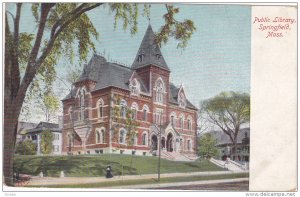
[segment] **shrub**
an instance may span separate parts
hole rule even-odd
[[[35,155],[37,150],[37,145],[33,142],[30,140],[23,140],[25,141],[21,141],[17,144],[16,149],[16,153],[22,155]]]

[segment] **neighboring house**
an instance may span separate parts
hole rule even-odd
[[[63,135],[63,153],[82,154],[98,154],[111,152],[125,154],[151,155],[156,153],[160,144],[163,152],[192,156],[196,156],[196,132],[197,124],[196,119],[197,113],[197,109],[186,97],[185,91],[183,86],[177,87],[170,82],[170,70],[166,63],[158,45],[154,41],[155,37],[154,33],[150,25],[149,25],[133,63],[131,67],[128,67],[115,63],[108,62],[104,57],[98,55],[94,55],[88,64],[84,66],[82,74],[79,80],[74,83],[74,89],[63,100],[63,104],[64,124],[62,133]],[[126,108],[130,108],[134,113],[134,117],[138,124],[137,135],[132,146],[127,146],[126,139],[127,132],[125,126],[121,128],[117,131],[117,137],[112,135],[112,125],[116,124],[112,119],[112,106],[118,104],[113,101],[116,97],[120,98],[120,117],[125,118]],[[161,130],[161,143],[158,143],[160,136],[160,128]]]
[[[41,149],[41,136],[43,131],[50,130],[52,133],[54,137],[53,142],[53,149],[52,154],[57,155],[61,154],[62,150],[62,136],[61,129],[59,126],[59,124],[44,122],[40,122],[35,128],[31,129],[28,130],[25,135],[27,139],[31,139],[33,142],[37,144],[37,153],[38,155],[42,154]]]
[[[25,139],[26,137],[26,135],[24,135],[28,130],[36,127],[38,125],[35,123],[33,123],[20,121],[19,120],[18,125],[16,139],[16,144],[21,141]]]
[[[221,131],[212,131],[210,132],[214,137],[217,141],[217,146],[219,150],[220,154],[220,159],[224,160],[228,157],[232,160],[239,162],[249,162],[250,150],[250,128],[244,128],[239,130],[241,131],[238,133],[237,140],[237,150],[235,154],[233,154],[234,147],[228,135]]]

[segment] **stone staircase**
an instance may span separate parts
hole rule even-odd
[[[227,161],[217,160],[213,158],[211,158],[210,161],[211,162],[218,166],[222,168],[225,168],[231,171],[240,172],[247,171],[248,169],[247,165],[244,165],[231,160],[230,159],[226,162]]]
[[[176,152],[172,152],[162,151],[161,154],[161,158],[162,158],[175,161],[193,161],[197,159],[197,157],[196,156],[188,155]]]

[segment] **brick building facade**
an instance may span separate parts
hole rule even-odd
[[[155,37],[150,24],[147,30],[131,68],[114,63],[109,62],[103,57],[98,55],[94,55],[88,64],[84,66],[82,74],[79,80],[74,83],[74,87],[67,97],[63,101],[64,124],[63,129],[63,153],[82,154],[121,153],[143,155],[153,155],[161,144],[162,153],[173,154],[174,157],[178,156],[195,156],[196,148],[197,109],[189,101],[186,97],[183,86],[177,87],[170,82],[170,70],[165,61],[158,46],[154,41]],[[116,139],[113,135],[112,128],[115,123],[112,117],[112,108],[116,106],[120,108],[120,117],[126,116],[122,113],[125,109],[130,109],[135,113],[134,118],[137,123],[137,135],[135,136],[131,145],[126,144],[126,136],[127,132],[125,127],[120,126]],[[120,103],[116,103],[116,97],[119,98]],[[161,139],[161,143],[157,142]]]

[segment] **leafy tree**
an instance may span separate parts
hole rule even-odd
[[[219,151],[218,150],[216,147],[217,142],[210,133],[204,133],[204,134],[200,136],[199,142],[198,155],[205,158],[209,158],[213,157],[218,156]]]
[[[8,185],[13,185],[12,179],[13,175],[13,154],[9,154],[14,151],[16,136],[18,119],[20,115],[22,107],[28,93],[42,83],[48,84],[55,80],[56,72],[55,68],[59,59],[62,57],[67,59],[72,63],[75,52],[80,61],[86,61],[88,55],[90,51],[96,52],[93,38],[98,39],[98,33],[92,22],[86,13],[91,10],[106,4],[104,3],[32,3],[31,10],[35,20],[31,23],[27,20],[28,25],[33,25],[37,27],[36,33],[28,32],[20,32],[20,23],[22,16],[23,3],[16,3],[16,9],[14,14],[7,9],[5,13],[5,56],[4,60],[5,66],[4,93],[4,171],[5,183]],[[167,37],[172,37],[179,41],[179,47],[184,47],[187,41],[195,30],[192,20],[187,20],[180,22],[175,19],[175,15],[180,10],[170,5],[166,5],[165,26],[158,32],[157,40],[158,44],[167,42]],[[120,19],[123,23],[123,29],[129,28],[132,34],[137,33],[137,19],[139,15],[140,4],[114,3],[116,4],[107,4],[115,20],[115,29]],[[149,17],[150,4],[143,5],[144,15]],[[75,51],[74,46],[78,46]]]
[[[218,95],[214,97],[203,102],[201,106],[202,110],[206,113],[206,117],[208,121],[216,126],[221,129],[221,131],[228,135],[234,147],[233,155],[234,154],[237,146],[237,136],[240,130],[241,125],[250,121],[250,95],[246,93],[228,92],[223,92]]]
[[[200,108],[197,114],[197,135],[200,136],[204,133],[208,131],[210,129],[210,125],[208,120],[207,119],[204,111],[201,107],[200,105]]]
[[[112,118],[113,125],[112,126],[112,138],[114,143],[118,144],[117,148],[131,147],[135,145],[135,140],[138,136],[138,130],[137,132],[138,123],[136,120],[137,112],[131,109],[126,106],[123,106],[125,111],[125,117],[122,117],[121,100],[122,99],[118,96],[113,96]],[[123,144],[119,144],[120,133],[119,132],[122,127],[126,129],[126,134],[125,143]],[[131,169],[133,160],[133,154],[131,157],[130,165],[130,169]]]
[[[113,104],[112,109],[112,136],[113,142],[118,143],[119,141],[119,132],[121,128],[125,128],[127,132],[126,135],[125,144],[121,145],[122,147],[125,146],[133,146],[134,144],[134,139],[137,135],[137,130],[138,124],[134,117],[134,111],[127,107],[128,106],[123,106],[125,111],[125,117],[122,117],[121,102],[121,98],[118,96],[114,96],[112,99]]]
[[[23,140],[25,141],[21,141],[17,144],[16,149],[16,153],[22,155],[35,155],[37,150],[37,147],[35,143],[30,140]]]
[[[52,153],[53,145],[52,143],[54,139],[54,137],[53,133],[49,130],[44,130],[46,131],[42,131],[41,138],[41,153],[44,154],[48,154]]]

